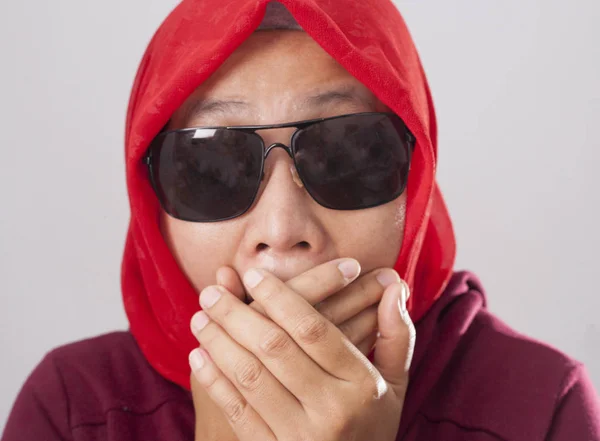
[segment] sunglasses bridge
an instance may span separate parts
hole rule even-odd
[[[291,159],[294,159],[293,154],[291,147],[288,146],[282,143],[277,142],[270,145],[265,150],[264,156],[265,160],[266,158],[271,151],[272,150],[279,147],[283,149],[287,152]]]
[[[268,146],[265,150],[263,156],[263,169],[261,173],[260,181],[264,180],[264,164],[269,154],[273,149],[277,148],[281,148],[287,152],[289,156],[294,162],[294,169],[295,167],[295,162],[293,154],[291,147],[285,144],[277,142]],[[294,180],[297,184],[295,175],[293,176]]]

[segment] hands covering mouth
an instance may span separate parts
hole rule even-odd
[[[324,439],[339,441],[351,438],[378,441],[393,441],[396,435],[408,381],[408,373],[415,342],[415,330],[406,308],[408,287],[391,268],[374,270],[360,277],[360,266],[355,259],[336,259],[313,268],[285,282],[263,269],[250,269],[244,274],[243,285],[249,305],[241,301],[244,291],[232,292],[241,287],[207,286],[200,295],[202,310],[192,317],[191,328],[201,347],[189,353],[192,372],[192,391],[196,401],[202,387],[213,404],[223,412],[240,441],[260,439],[272,441],[285,441],[291,432],[303,439]],[[365,357],[375,345],[373,363]]]

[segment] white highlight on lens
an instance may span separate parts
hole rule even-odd
[[[202,128],[204,129],[199,129],[195,130],[195,132],[193,138],[194,139],[208,138],[214,136],[215,133],[217,129],[206,129]]]

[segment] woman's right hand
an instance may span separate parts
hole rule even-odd
[[[337,259],[317,266],[287,281],[286,284],[304,298],[332,323],[339,328],[346,337],[366,356],[370,353],[377,338],[377,306],[381,299],[386,286],[401,280],[398,275],[392,268],[382,268],[373,270],[363,275],[348,285],[342,286],[338,264],[344,259]],[[221,267],[217,272],[217,284],[222,285],[239,298],[244,298],[246,293],[239,274],[232,267]],[[250,306],[264,315],[264,311],[257,302],[250,302]]]

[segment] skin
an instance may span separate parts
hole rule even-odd
[[[404,228],[405,194],[387,204],[369,209],[350,211],[331,210],[318,205],[305,190],[297,185],[290,170],[292,161],[283,149],[274,149],[266,159],[264,178],[258,198],[253,207],[242,216],[226,221],[211,223],[193,223],[174,219],[163,212],[160,223],[163,235],[176,260],[198,291],[216,281],[216,271],[226,264],[240,274],[253,267],[266,269],[285,281],[321,263],[340,257],[353,257],[359,261],[365,273],[379,267],[393,267],[400,249]],[[368,89],[352,76],[302,31],[264,31],[255,33],[240,46],[214,74],[193,93],[173,116],[170,128],[216,125],[271,124],[366,111],[384,111],[388,110]],[[198,99],[233,99],[250,103],[248,108],[232,109],[185,118],[185,108]],[[325,92],[349,86],[354,87],[358,97],[354,102],[334,101],[322,106],[300,104],[304,98],[318,92]],[[275,142],[288,144],[294,128],[259,131],[267,146]]]
[[[179,265],[204,299],[203,311],[196,315],[192,328],[203,350],[194,356],[192,387],[197,415],[197,440],[287,439],[290,425],[307,428],[304,435],[320,439],[342,440],[351,434],[377,440],[393,439],[397,429],[407,380],[404,367],[412,349],[410,318],[402,321],[398,312],[398,298],[405,286],[391,269],[402,245],[406,195],[379,207],[350,211],[331,210],[318,205],[298,182],[291,158],[281,149],[274,149],[267,158],[261,190],[252,208],[239,218],[213,223],[194,223],[177,220],[162,212],[160,222],[162,234]],[[387,107],[325,52],[306,33],[294,31],[268,31],[256,33],[246,40],[208,80],[200,86],[172,116],[169,128],[224,125],[271,124],[368,111],[389,111]],[[332,419],[322,419],[331,409],[313,407],[314,412],[303,413],[285,406],[296,399],[278,381],[271,381],[271,389],[254,391],[254,396],[233,383],[231,364],[247,364],[249,357],[260,363],[252,350],[260,339],[259,329],[284,330],[294,339],[290,325],[301,310],[318,312],[326,325],[336,329],[327,333],[329,338],[311,346],[329,354],[348,347],[340,342],[349,340],[354,350],[344,355],[349,366],[363,375],[354,377],[354,388],[344,389],[334,382],[345,376],[331,368],[318,386],[305,385],[315,400],[324,389],[341,401],[329,400],[330,405],[348,407],[334,420],[342,430],[331,431]],[[273,299],[266,303],[266,291],[242,283],[240,276],[257,267],[274,289],[295,303],[280,307],[274,316]],[[371,403],[369,393],[377,384],[364,385],[374,378],[364,355],[374,346],[377,328],[381,334],[375,351],[375,367],[382,376],[374,383],[385,384],[390,392]],[[363,275],[351,283],[340,276],[341,257],[355,258]],[[332,362],[332,358],[310,358],[303,352],[285,358],[292,366],[311,365],[313,369]],[[267,145],[277,142],[288,144],[294,128],[259,131]],[[206,299],[212,287],[220,291],[224,307],[208,307]],[[246,404],[266,396],[271,397],[269,406],[253,408]],[[224,319],[236,310],[237,323],[249,323],[241,334],[233,322]],[[246,409],[241,419],[230,413],[232,401]],[[198,369],[198,354],[204,354],[205,369]],[[296,337],[295,347],[304,349],[305,343]],[[197,325],[202,320],[210,322],[202,331]],[[229,354],[215,363],[210,356]],[[289,378],[285,381],[305,381],[308,375],[301,375],[301,380]],[[256,300],[248,306],[247,293]],[[284,419],[291,414],[296,415],[294,420]],[[350,397],[364,397],[360,402]]]
[[[360,269],[355,260],[354,271],[346,265],[341,272],[329,263],[310,270],[294,279],[294,286],[287,285],[267,271],[252,269],[244,274],[244,285],[265,310],[266,316],[258,313],[224,288],[216,286],[208,287],[201,292],[200,302],[204,309],[195,314],[192,320],[192,329],[202,348],[194,350],[190,355],[194,403],[206,404],[198,399],[204,391],[227,418],[222,422],[207,421],[203,411],[197,411],[196,440],[283,441],[317,440],[328,441],[366,440],[375,441],[392,441],[396,439],[408,383],[408,371],[414,347],[415,330],[406,309],[408,290],[405,282],[394,282],[385,289],[378,311],[380,331],[372,363],[347,340],[340,330],[316,311],[301,295],[304,289],[335,292],[354,280],[359,274]]]

